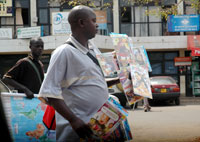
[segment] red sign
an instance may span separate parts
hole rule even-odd
[[[188,36],[187,37],[187,45],[188,43],[187,47],[189,50],[193,48],[200,48],[200,35],[190,35]]]
[[[187,35],[187,39],[188,47],[187,45],[188,50],[191,50],[192,52],[191,56],[200,56],[200,35],[189,35],[188,37]]]
[[[192,52],[191,51],[191,56],[200,56],[200,48],[192,48],[191,50]]]
[[[175,66],[191,66],[192,64],[192,57],[176,57],[174,58]]]

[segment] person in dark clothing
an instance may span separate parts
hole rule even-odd
[[[44,78],[43,64],[42,63],[39,59],[42,54],[44,45],[44,43],[41,38],[32,38],[30,41],[30,45],[29,47],[31,51],[30,55],[28,55],[28,57],[23,58],[17,61],[17,62],[3,77],[3,81],[4,83],[13,87],[20,93],[25,93],[27,97],[27,98],[31,99],[35,96],[33,95],[39,93],[39,90],[42,82]]]

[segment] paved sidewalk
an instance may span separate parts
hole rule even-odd
[[[144,112],[142,106],[139,106],[139,108],[133,111],[134,110],[129,110],[129,115],[128,119],[132,130],[134,139],[133,142],[200,142],[200,105],[182,105],[180,106],[165,106],[157,107],[159,106],[152,107],[152,111],[150,112]]]

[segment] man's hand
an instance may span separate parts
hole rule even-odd
[[[33,92],[29,90],[26,86],[23,85],[11,78],[5,77],[3,78],[3,82],[7,84],[12,86],[13,87],[18,90],[23,90],[26,95],[28,99],[32,99],[34,96]]]
[[[92,138],[90,137],[94,134],[93,133],[88,124],[87,124],[75,115],[65,103],[64,100],[60,99],[50,98],[48,98],[48,101],[50,105],[54,107],[55,110],[67,120],[68,120],[70,124],[73,129],[77,134],[79,137],[84,139],[87,138]]]
[[[72,121],[70,123],[75,132],[77,133],[79,137],[84,139],[87,138],[91,138],[93,134],[93,133],[88,124],[84,123],[81,119],[77,118]]]
[[[26,87],[23,89],[25,94],[26,94],[27,98],[30,99],[34,98],[34,93],[31,91]]]

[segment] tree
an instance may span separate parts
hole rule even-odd
[[[147,10],[146,13],[147,14],[151,15],[160,16],[166,19],[168,15],[177,15],[178,13],[178,6],[183,3],[181,2],[188,3],[192,6],[191,7],[195,9],[195,10],[197,14],[200,9],[200,1],[198,0],[177,0],[178,2],[173,4],[169,7],[167,7],[163,4],[168,0],[120,0],[122,1],[128,5],[132,6],[134,5],[141,6],[150,4],[153,5],[158,6],[158,9],[152,10]],[[114,0],[106,0],[108,2],[103,2],[104,0],[49,0],[49,2],[54,2],[56,1],[61,3],[62,4],[67,2],[68,4],[72,6],[80,5],[86,5],[95,8],[105,9],[108,8],[112,8],[113,3],[112,1]],[[101,3],[100,5],[96,6],[96,3]],[[125,6],[124,8],[124,12],[126,10]],[[123,17],[123,12],[122,15]]]

